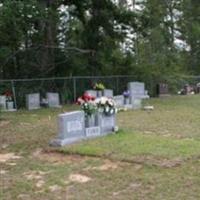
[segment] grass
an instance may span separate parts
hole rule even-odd
[[[105,199],[134,200],[171,200],[179,199],[196,200],[200,199],[200,125],[199,121],[200,117],[200,96],[177,96],[164,99],[151,99],[146,101],[145,104],[154,106],[154,111],[134,111],[122,112],[118,114],[117,118],[120,129],[119,133],[87,141],[82,142],[62,148],[50,148],[48,144],[51,138],[55,137],[57,129],[56,119],[58,114],[62,112],[77,109],[77,106],[67,106],[61,109],[43,109],[35,111],[31,111],[21,110],[15,113],[4,113],[0,122],[0,156],[11,152],[22,158],[11,159],[6,162],[0,162],[0,199],[5,200],[22,199],[33,200],[67,200],[76,199],[87,200],[94,199],[101,200]],[[72,174],[81,174],[92,179],[85,183],[80,183],[69,179]]]

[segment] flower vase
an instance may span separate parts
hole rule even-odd
[[[97,97],[102,97],[103,95],[103,91],[101,90],[97,90]]]
[[[130,99],[127,97],[125,97],[124,100],[124,104],[126,105],[130,104]]]
[[[100,126],[101,125],[102,113],[101,112],[97,112],[95,116],[95,126]]]
[[[92,113],[92,115],[86,115],[85,120],[85,124],[86,128],[93,127],[95,126],[95,117]]]

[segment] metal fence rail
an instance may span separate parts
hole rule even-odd
[[[41,97],[45,97],[46,92],[57,92],[60,94],[61,102],[62,104],[71,103],[76,101],[77,97],[81,96],[85,90],[91,89],[93,84],[97,82],[101,82],[107,87],[105,88],[113,89],[115,95],[122,93],[126,87],[128,82],[133,81],[144,81],[146,88],[151,96],[155,96],[156,88],[157,81],[152,78],[147,79],[143,80],[138,79],[136,76],[128,75],[114,75],[112,76],[86,76],[64,77],[42,78],[30,79],[26,79],[0,80],[0,94],[4,94],[7,90],[8,91],[12,92],[16,108],[20,108],[25,107],[25,98],[26,94],[35,93],[40,93]],[[187,83],[191,84],[195,84],[200,81],[200,76],[188,76],[184,77],[168,77],[164,80],[158,82],[164,82],[169,84],[169,88],[171,93],[175,92],[179,89],[185,84]]]

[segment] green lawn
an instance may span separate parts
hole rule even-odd
[[[119,133],[74,144],[66,147],[58,148],[49,147],[48,143],[56,134],[57,129],[56,124],[57,114],[66,111],[77,109],[76,106],[65,107],[61,109],[44,109],[36,111],[30,111],[21,110],[15,113],[3,113],[0,123],[0,195],[0,199],[5,200],[21,199],[32,200],[69,200],[73,199],[82,200],[102,200],[106,199],[111,200],[115,199],[120,200],[173,200],[181,199],[190,200],[200,200],[200,96],[184,96],[172,97],[165,99],[150,99],[145,102],[146,105],[153,105],[155,109],[152,111],[146,111],[142,110],[136,111],[120,112],[117,117],[118,124],[120,128]]]

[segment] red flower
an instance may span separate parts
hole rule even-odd
[[[10,91],[6,91],[5,94],[5,96],[10,97],[12,97],[12,92]]]

